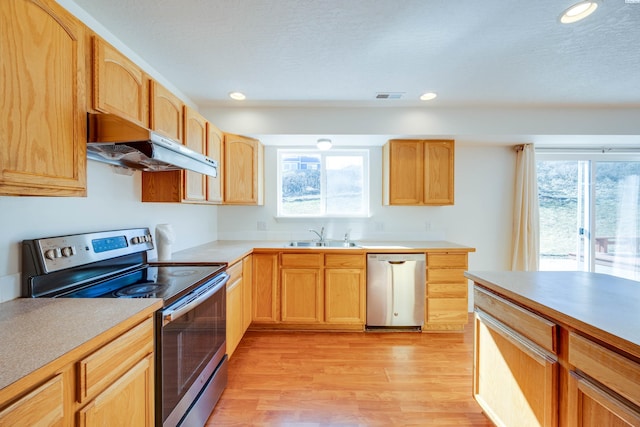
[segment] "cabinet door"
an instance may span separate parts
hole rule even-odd
[[[218,173],[217,177],[207,176],[207,201],[218,204],[223,202],[223,187],[222,185],[225,172],[223,155],[224,141],[224,136],[223,132],[211,123],[208,123],[207,128],[208,133],[207,150],[207,156],[218,162]]]
[[[424,154],[424,186],[423,203],[429,205],[452,205],[454,202],[454,141],[425,141]]]
[[[307,268],[303,269],[291,268],[283,268],[281,271],[281,299],[282,323],[318,323],[323,321],[323,309],[324,305],[322,289],[321,273],[320,269]]]
[[[481,312],[476,312],[475,318],[473,395],[487,415],[496,425],[513,426],[556,426],[558,422],[558,364],[557,359],[496,320]]]
[[[388,179],[389,195],[389,204],[404,205],[417,205],[422,204],[423,199],[424,173],[424,143],[420,140],[393,140],[388,143],[388,159],[389,175]]]
[[[640,411],[631,404],[623,401],[610,392],[575,372],[570,372],[569,379],[569,402],[570,420],[569,425],[573,427],[599,427],[603,426],[616,427],[625,427],[640,426]]]
[[[280,299],[278,273],[278,253],[253,253],[253,323],[275,323],[280,321]]]
[[[184,104],[181,100],[155,81],[151,81],[150,124],[151,129],[179,142],[183,143],[184,132],[183,125]],[[180,202],[184,201],[183,186],[183,171],[179,170],[159,172],[142,172],[142,202]]]
[[[243,334],[248,328],[252,321],[252,285],[251,281],[253,269],[253,259],[251,254],[243,259],[242,265],[243,269],[243,328],[242,326]]]
[[[207,141],[207,123],[206,119],[190,107],[185,106],[184,113],[184,142],[187,147],[199,153],[205,153]],[[206,175],[188,170],[184,170],[184,191],[185,199],[191,201],[206,201]]]
[[[325,270],[325,321],[329,323],[352,324],[360,324],[364,325],[366,309],[365,286],[366,281],[364,269],[329,268]]]
[[[62,375],[60,374],[53,378],[18,400],[10,406],[0,411],[0,426],[62,426],[64,417],[63,386],[63,382]]]
[[[65,196],[86,196],[86,109],[85,86],[85,27],[56,3],[50,0],[2,0],[0,7],[0,127],[0,195]]]
[[[151,81],[151,103],[150,128],[176,141],[183,142],[183,115],[184,103],[176,96],[155,81]]]
[[[78,412],[78,423],[80,427],[91,426],[154,426],[154,418],[153,355],[149,355],[132,368]]]
[[[224,184],[224,200],[226,204],[236,204],[259,205],[263,203],[262,197],[263,189],[263,173],[262,169],[263,157],[263,149],[262,144],[258,140],[238,135],[228,134],[224,134],[224,163],[225,167]]]
[[[93,39],[93,108],[98,111],[115,114],[128,119],[145,127],[149,126],[149,87],[148,78],[143,70],[112,46],[96,36]]]
[[[243,281],[242,277],[238,277],[231,283],[227,285],[227,325],[226,334],[227,354],[231,357],[241,339],[244,332],[242,328],[243,318],[242,281]]]

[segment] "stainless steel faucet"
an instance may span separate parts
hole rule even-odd
[[[325,231],[324,227],[322,227],[319,233],[315,230],[313,229],[309,229],[309,231],[314,233],[318,236],[319,240],[321,243],[325,241],[324,233]]]

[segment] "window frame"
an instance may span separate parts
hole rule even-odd
[[[283,219],[334,218],[371,218],[370,191],[370,150],[365,148],[333,148],[329,150],[323,150],[315,149],[286,147],[288,148],[278,148],[276,158],[276,184],[277,188],[276,195],[276,218]],[[295,215],[284,214],[282,211],[282,165],[283,157],[292,154],[299,154],[318,155],[320,158],[320,193],[322,210],[321,214]],[[325,213],[326,205],[326,158],[334,156],[347,156],[350,155],[356,155],[363,159],[363,183],[362,188],[364,212],[349,214],[345,213],[339,214],[329,214]]]
[[[536,163],[542,161],[577,161],[579,168],[583,168],[584,180],[583,184],[587,187],[578,190],[585,192],[585,203],[588,203],[585,235],[584,258],[585,271],[596,272],[596,189],[595,181],[596,177],[596,163],[601,162],[640,162],[640,151],[632,148],[628,149],[620,148],[610,150],[605,147],[600,149],[568,148],[536,148]]]

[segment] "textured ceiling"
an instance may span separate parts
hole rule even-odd
[[[436,0],[73,0],[201,107],[209,105],[234,105],[227,95],[232,91],[246,92],[248,105],[358,105],[401,106],[424,105],[417,98],[425,91],[436,91],[440,96],[431,104],[441,106],[640,106],[640,4],[629,0],[602,0],[596,13],[585,20],[571,25],[559,24],[558,17],[574,0],[460,0],[456,1]],[[402,92],[402,99],[375,100],[376,92]]]

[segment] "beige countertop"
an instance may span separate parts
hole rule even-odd
[[[0,304],[0,390],[29,374],[59,358],[74,349],[142,311],[154,311],[161,307],[161,299],[106,299],[102,298],[90,299],[60,298],[56,299],[44,298],[20,298]]]
[[[171,262],[194,262],[198,263],[213,262],[222,262],[230,264],[249,254],[254,250],[280,250],[301,251],[328,250],[376,252],[386,252],[390,253],[401,252],[415,252],[456,250],[470,252],[475,252],[475,248],[470,247],[446,241],[359,241],[355,242],[361,247],[350,248],[330,247],[313,248],[297,247],[287,247],[287,241],[250,241],[215,241],[173,253]]]
[[[626,279],[598,273],[576,272],[493,272],[468,272],[464,275],[475,282],[512,300],[551,318],[593,335],[608,342],[611,338],[623,339],[627,344],[624,349],[640,357],[640,283]]]

